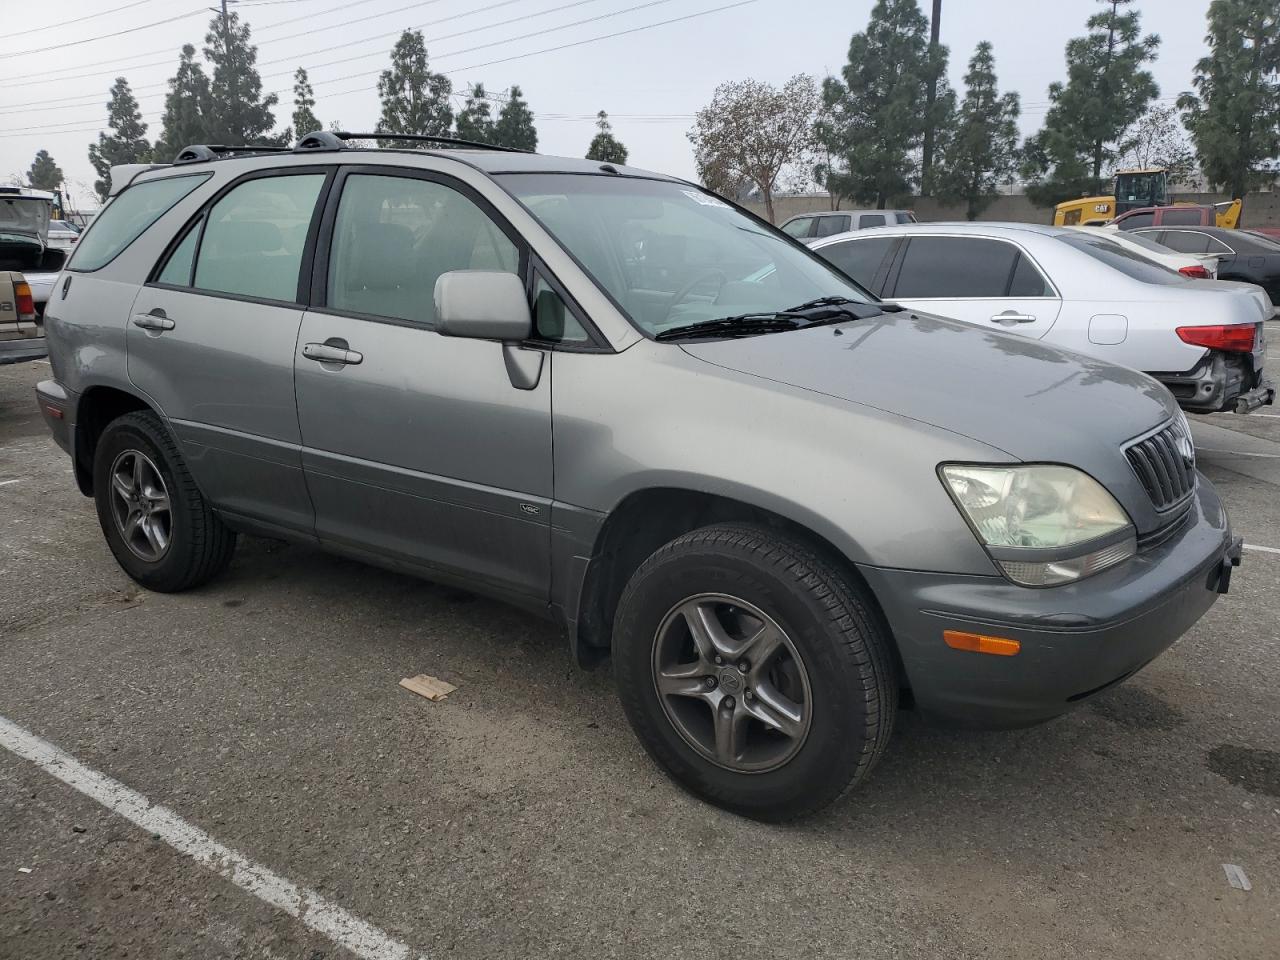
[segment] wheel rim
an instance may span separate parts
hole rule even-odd
[[[653,649],[653,682],[667,717],[681,737],[703,757],[726,769],[746,773],[762,773],[787,763],[803,745],[811,725],[812,699],[807,670],[793,642],[777,622],[753,604],[724,594],[701,594],[682,601],[670,610],[658,628]]]
[[[111,511],[118,532],[129,550],[145,562],[158,562],[168,551],[172,534],[172,515],[169,494],[160,471],[149,457],[137,450],[125,450],[114,459],[110,474],[111,491],[110,495]]]

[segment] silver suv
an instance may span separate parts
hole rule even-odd
[[[885,748],[900,705],[954,722],[1014,727],[1047,719],[1140,669],[1190,627],[1225,589],[1240,550],[1214,488],[1196,472],[1188,425],[1168,392],[1148,376],[1028,340],[883,304],[805,248],[750,214],[687,182],[630,168],[488,149],[349,149],[344,137],[321,134],[281,153],[187,149],[172,166],[119,172],[126,183],[82,238],[45,314],[54,378],[37,385],[38,402],[122,568],[146,588],[176,592],[205,582],[229,565],[237,531],[295,540],[491,595],[560,620],[582,665],[611,656],[620,697],[642,744],[683,786],[753,818],[780,820],[818,809],[867,776]]]

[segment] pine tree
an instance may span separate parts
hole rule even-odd
[[[475,84],[468,96],[463,108],[458,114],[456,120],[456,134],[457,138],[483,143],[492,143],[495,135],[495,123],[491,114],[491,106],[487,97],[483,84]]]
[[[1153,77],[1142,65],[1154,60],[1161,40],[1156,34],[1141,36],[1139,11],[1120,12],[1134,0],[1098,0],[1110,8],[1087,19],[1088,35],[1071,39],[1066,45],[1067,83],[1054,82],[1049,89],[1050,106],[1042,129],[1029,143],[1024,174],[1039,181],[1027,189],[1034,203],[1053,204],[1073,197],[1103,192],[1103,166],[1114,158],[1115,148],[1127,129],[1144,114],[1159,91]]]
[[[315,98],[306,69],[299,67],[295,73],[293,93],[294,101],[294,108],[292,116],[292,132],[295,137],[287,139],[299,138],[323,129],[321,122],[314,114]]]
[[[211,134],[209,119],[211,110],[209,81],[200,64],[194,60],[196,51],[192,44],[182,46],[178,69],[174,77],[169,80],[170,91],[166,98],[161,137],[155,144],[152,156],[163,162],[170,161],[181,150],[190,144],[217,142]]]
[[[597,133],[591,142],[585,157],[590,160],[616,164],[626,164],[628,156],[628,149],[611,133],[611,125],[606,112],[602,109],[597,115]]]
[[[449,101],[453,85],[443,74],[433,73],[428,69],[428,55],[422,32],[414,30],[405,30],[391,51],[391,67],[381,73],[378,83],[378,91],[382,106],[377,132],[448,136],[453,123],[453,113]],[[412,145],[412,141],[405,141],[403,145]]]
[[[509,93],[509,97],[500,111],[495,125],[493,142],[498,145],[531,152],[536,151],[538,138],[534,123],[533,114],[523,97],[519,86],[511,86]]]
[[[145,136],[148,126],[142,122],[138,105],[126,78],[118,77],[111,88],[108,109],[108,124],[113,134],[99,133],[97,144],[91,144],[88,149],[89,160],[98,175],[93,187],[100,200],[106,202],[110,185],[110,167],[117,164],[150,162],[153,149]]]
[[[1280,6],[1273,0],[1213,0],[1208,9],[1210,54],[1197,62],[1194,83],[1197,93],[1185,92],[1178,100],[1208,181],[1227,188],[1232,197],[1241,198],[1260,181],[1259,164],[1280,154]]]
[[[213,18],[205,38],[204,57],[213,69],[209,90],[210,111],[207,116],[208,132],[212,142],[232,145],[274,142],[280,139],[268,136],[276,124],[272,109],[278,102],[277,94],[262,95],[262,82],[256,67],[257,48],[250,43],[250,29],[247,23],[241,24],[238,13],[232,13],[224,20],[220,15]]]
[[[939,196],[945,203],[965,203],[967,219],[974,220],[996,197],[998,185],[1014,171],[1017,157],[1019,98],[1016,93],[999,94],[991,43],[983,40],[977,47],[965,77],[965,96],[959,108],[954,134],[942,153],[942,168],[937,178]]]
[[[63,172],[50,155],[47,150],[42,149],[37,153],[29,170],[28,181],[32,187],[43,190],[52,191],[59,189],[64,180]]]
[[[941,76],[940,62],[945,65],[946,49],[940,46],[936,54],[930,54],[927,21],[915,0],[877,0],[865,32],[854,34],[849,45],[847,64],[841,69],[842,79],[827,77],[822,88],[824,111],[814,131],[833,161],[825,176],[832,192],[884,208],[891,198],[907,193],[919,177],[916,153],[921,144],[926,120],[927,81],[932,73]],[[942,126],[938,115],[949,109],[950,99],[942,94],[934,107],[935,130]]]

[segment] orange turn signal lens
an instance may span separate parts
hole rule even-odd
[[[988,636],[946,629],[943,633],[944,642],[950,647],[954,649],[1000,656],[1013,656],[1020,652],[1020,641],[1011,639]]]

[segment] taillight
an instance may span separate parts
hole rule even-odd
[[[1180,267],[1178,272],[1190,278],[1203,279],[1213,279],[1208,270],[1202,265]]]
[[[1179,327],[1175,330],[1182,341],[1189,344],[1214,349],[1232,352],[1251,352],[1254,347],[1256,332],[1256,324],[1239,324],[1237,325],[1219,325]]]
[[[32,321],[36,318],[34,301],[29,284],[25,281],[16,281],[13,285],[15,296],[17,313],[19,321]]]

